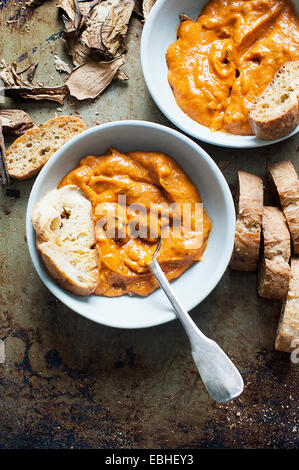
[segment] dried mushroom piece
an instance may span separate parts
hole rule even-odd
[[[25,2],[25,5],[29,8],[35,8],[41,5],[47,1],[49,0],[29,0]]]
[[[66,73],[70,74],[71,72],[71,70],[68,64],[66,63],[56,55],[55,56],[54,64],[57,71]]]
[[[48,87],[38,87],[21,79],[17,72],[17,65],[14,61],[12,64],[7,66],[2,70],[0,72],[0,76],[6,86],[3,90],[3,88],[0,89],[0,94],[4,89],[5,95],[9,96],[13,98],[18,98],[38,100],[46,100],[55,101],[62,104],[65,97],[68,93],[68,90],[66,86]]]
[[[118,70],[116,73],[114,78],[121,81],[125,81],[129,80],[129,78],[127,74],[122,70]]]
[[[118,70],[124,63],[124,57],[122,56],[108,62],[103,61],[99,62],[91,61],[74,69],[65,83],[69,90],[71,96],[72,96],[79,100],[93,99],[100,95],[111,82],[115,76]]]
[[[142,9],[144,19],[146,19],[155,3],[156,3],[156,0],[143,0]]]
[[[0,77],[3,81],[8,87],[12,87],[16,85],[16,81],[12,72],[12,68],[8,66],[6,66],[6,64],[4,69],[0,71]]]
[[[23,81],[19,74],[17,72],[17,63],[13,61],[11,65],[6,65],[6,63],[4,67],[0,72],[0,76],[3,81],[7,86],[8,87],[12,87],[17,86],[22,87],[30,85]]]
[[[135,0],[58,0],[56,6],[62,10],[62,16],[65,28],[64,37],[73,62],[77,68],[72,71],[66,81],[66,85],[71,95],[79,100],[93,99],[101,93],[110,83],[115,78],[122,81],[128,80],[128,76],[122,71],[118,71],[119,67],[125,62],[122,54],[126,49],[124,41],[135,3]],[[62,65],[55,62],[56,68]]]
[[[192,21],[191,17],[190,17],[185,13],[181,13],[179,16],[181,22],[186,21]]]
[[[0,124],[2,121],[2,128],[3,132],[16,136],[21,136],[23,133],[34,125],[30,116],[25,112],[21,110],[17,109],[0,109]]]
[[[79,6],[82,16],[83,14],[84,20],[85,22],[87,18],[89,18],[92,8],[102,0],[84,1],[86,0],[78,0],[79,2]]]
[[[37,66],[38,66],[38,62],[31,64],[28,69],[27,78],[29,82],[32,82],[33,81]]]
[[[62,19],[64,24],[65,32],[66,34],[75,33],[79,33],[80,28],[82,24],[82,14],[79,5],[78,0],[57,0],[56,6],[61,9],[62,13]]]
[[[80,36],[81,31],[85,26],[91,10],[100,0],[87,1],[73,0],[57,0],[57,6],[62,12],[62,19],[65,27],[63,37],[66,43],[69,55],[72,57],[73,64],[76,66],[82,65],[90,60],[99,60],[89,47],[82,43]]]
[[[96,55],[97,55],[96,51],[93,51],[81,42],[80,38],[75,36],[69,36],[65,38],[65,39],[69,53],[72,58],[73,63],[75,66],[79,66],[84,64],[90,60],[96,59]]]
[[[57,87],[21,87],[5,88],[5,94],[10,97],[15,98],[30,99],[38,101],[45,100],[54,101],[60,104],[63,104],[63,100],[68,94],[68,88],[65,86],[61,86]]]
[[[6,152],[4,140],[2,131],[2,127],[0,123],[0,172],[1,184],[9,184],[10,182],[10,178],[8,172],[6,158]]]
[[[133,10],[135,4],[135,0],[103,0],[93,7],[86,22],[86,29],[81,36],[81,41],[88,47],[92,49],[96,49],[108,57],[114,58],[126,50],[124,40],[127,33],[129,23]]]
[[[141,18],[144,19],[146,19],[155,3],[156,3],[156,0],[135,0],[134,12]]]

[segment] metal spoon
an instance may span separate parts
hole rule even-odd
[[[160,286],[166,294],[189,338],[191,346],[191,352],[196,366],[203,382],[210,395],[218,402],[227,402],[237,397],[242,393],[244,384],[240,373],[228,357],[217,344],[202,333],[193,321],[176,296],[157,260],[157,255],[161,246],[161,237],[152,258],[148,264],[153,274]]]

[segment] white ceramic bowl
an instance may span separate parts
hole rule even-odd
[[[45,269],[36,249],[35,234],[31,221],[33,206],[50,190],[55,188],[65,174],[77,166],[81,158],[89,154],[102,155],[108,147],[113,146],[124,152],[138,150],[163,152],[173,157],[186,172],[200,191],[206,209],[213,223],[211,234],[202,262],[196,263],[179,278],[172,283],[173,287],[186,308],[190,310],[203,300],[214,288],[221,278],[229,262],[234,242],[235,212],[230,190],[219,168],[203,149],[187,137],[172,129],[153,123],[142,121],[120,121],[93,127],[74,138],[57,151],[41,171],[34,184],[28,203],[26,222],[27,241],[33,263],[42,281],[56,297],[74,311],[98,323],[121,328],[139,328],[157,325],[174,319],[175,315],[164,293],[159,290],[144,298],[126,296],[115,298],[109,298],[96,296],[82,297],[73,295],[58,286]]]
[[[221,132],[212,132],[206,127],[199,124],[184,113],[177,104],[167,78],[168,71],[166,61],[166,52],[168,48],[177,38],[176,34],[179,23],[179,13],[185,13],[195,19],[209,0],[157,0],[145,24],[142,35],[141,44],[141,63],[144,77],[149,91],[153,99],[164,115],[178,127],[188,134],[203,141],[216,145],[227,147],[247,148],[264,146],[278,142],[285,139],[298,132],[299,126],[295,129],[288,136],[272,141],[267,141],[258,139],[254,136],[242,136],[232,135]],[[299,15],[299,0],[294,1]]]

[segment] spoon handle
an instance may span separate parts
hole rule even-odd
[[[174,292],[155,257],[149,264],[151,271],[168,298],[174,309],[178,318],[181,322],[189,338],[191,345],[191,350],[194,361],[203,382],[210,395],[218,402],[226,402],[231,400],[241,394],[243,390],[243,381],[240,373],[228,357],[214,341],[206,337],[199,329],[181,303]]]

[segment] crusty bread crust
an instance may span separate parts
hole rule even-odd
[[[231,268],[236,270],[249,271],[256,271],[258,262],[260,243],[262,215],[263,211],[263,183],[262,179],[254,175],[239,170],[238,175],[238,188],[239,196],[237,206],[237,218],[234,249],[231,261]]]
[[[27,179],[39,172],[52,155],[68,141],[75,136],[88,129],[79,116],[62,116],[51,119],[43,124],[33,127],[27,131],[10,146],[7,151],[7,162],[9,175],[13,178],[22,180]]]
[[[44,264],[48,271],[51,275],[61,287],[70,292],[76,295],[84,296],[88,296],[92,294],[95,290],[94,286],[90,285],[85,286],[79,285],[75,283],[71,276],[68,276],[67,272],[60,269],[56,264],[52,257],[52,253],[50,251],[48,254],[42,243],[37,239],[36,240],[37,247],[41,255]]]
[[[263,257],[260,263],[258,275],[258,294],[262,297],[273,299],[278,299],[283,298],[287,295],[290,278],[290,267],[288,263],[291,255],[291,246],[290,235],[286,221],[282,212],[279,208],[266,206],[263,211],[262,227],[263,235]]]
[[[96,246],[95,230],[91,203],[80,189],[72,184],[59,189],[55,189],[47,193],[45,197],[33,208],[32,222],[36,232],[36,244],[45,265],[48,271],[61,287],[77,295],[87,296],[94,292],[98,284],[98,256]]]
[[[287,221],[292,240],[294,254],[299,254],[299,182],[296,171],[293,165],[290,161],[285,161],[269,165],[267,167],[271,187],[277,199],[278,199]]]
[[[273,79],[256,102],[251,108],[249,114],[249,121],[253,132],[257,138],[268,140],[278,139],[290,133],[299,123],[299,61],[289,62],[283,65],[276,74]]]
[[[299,345],[299,258],[291,258],[291,276],[288,293],[282,309],[280,320],[278,325],[277,334],[275,345],[276,350],[287,352],[292,352],[293,349]]]

